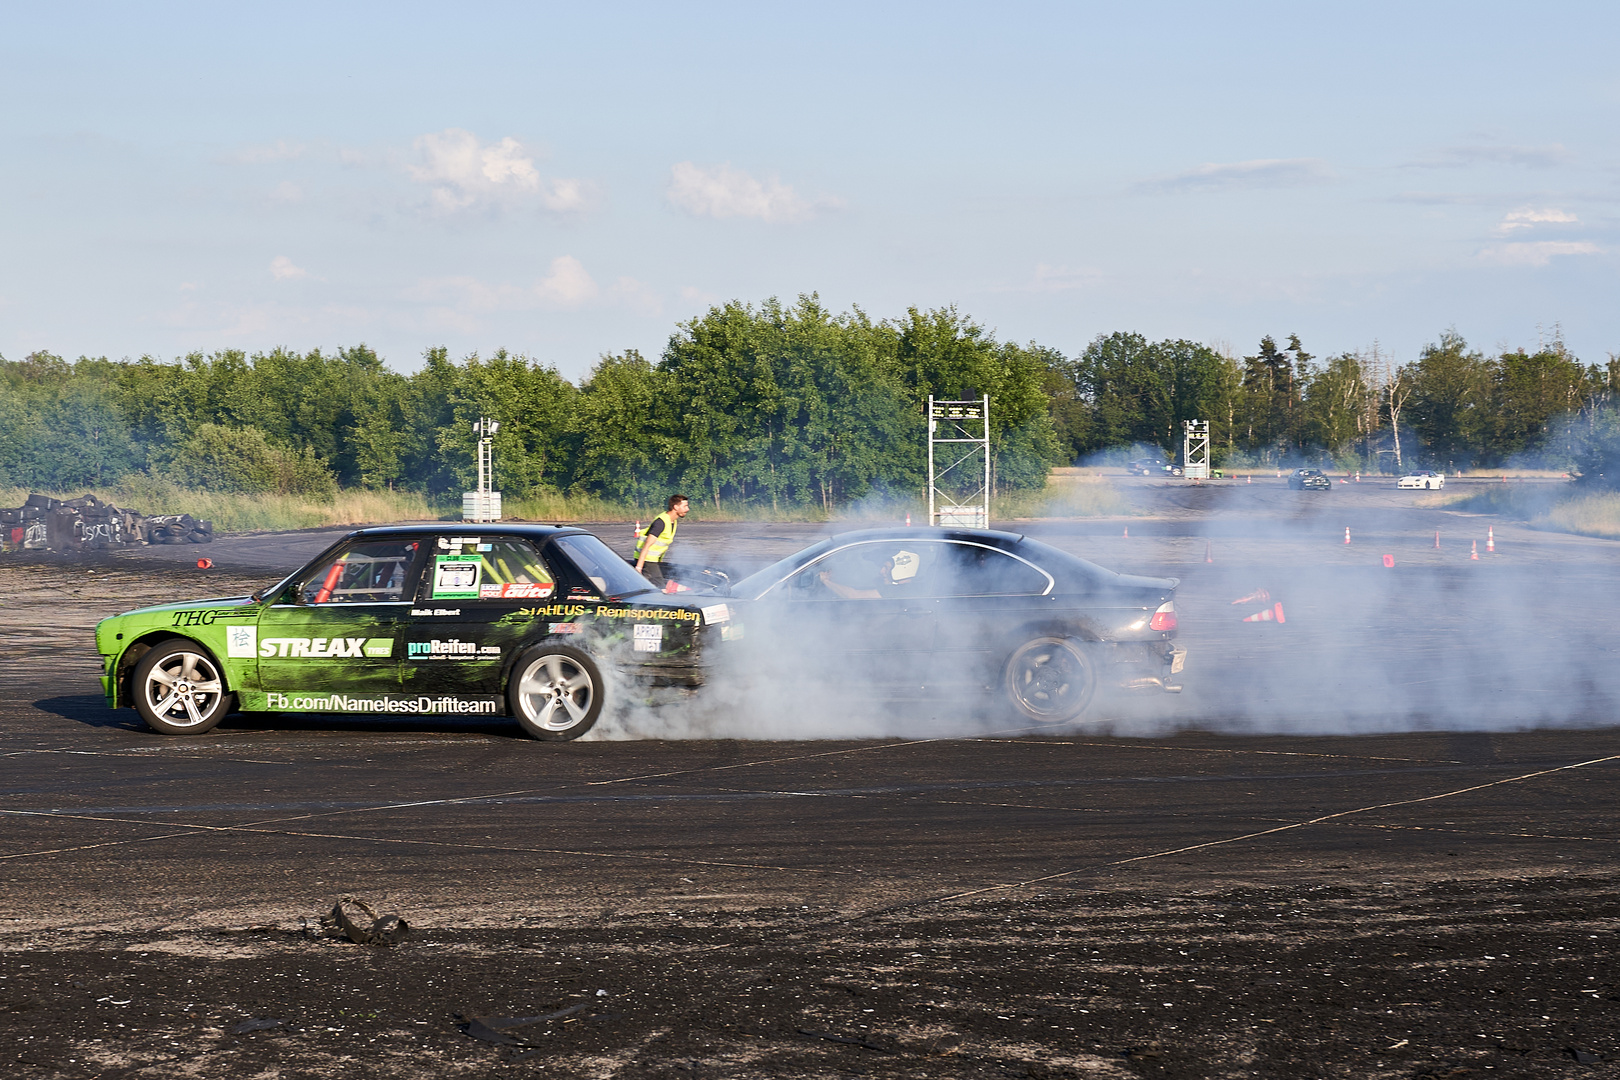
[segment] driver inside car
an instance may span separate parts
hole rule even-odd
[[[918,553],[903,549],[887,554],[880,564],[874,565],[871,557],[859,560],[852,568],[852,582],[847,584],[834,579],[832,570],[823,570],[817,576],[820,582],[839,597],[848,599],[897,597],[910,594],[920,565]]]

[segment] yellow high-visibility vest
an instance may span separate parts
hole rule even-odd
[[[662,521],[666,524],[659,535],[650,535],[651,524],[637,536],[636,554],[639,562],[645,553],[645,562],[660,562],[663,555],[673,542],[678,524],[678,519],[672,512],[667,511],[655,517],[654,522]]]

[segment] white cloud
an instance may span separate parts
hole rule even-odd
[[[294,280],[307,277],[309,272],[295,265],[290,258],[284,255],[274,257],[269,265],[270,274],[277,280]]]
[[[469,131],[452,128],[418,137],[413,144],[421,163],[406,166],[410,177],[429,186],[429,203],[437,212],[452,213],[478,207],[488,207],[536,202],[551,212],[563,213],[584,209],[589,200],[588,185],[577,179],[543,179],[531,155],[517,139],[509,136],[487,146]]]
[[[1090,267],[1073,268],[1066,266],[1041,263],[1037,265],[1032,283],[1029,287],[1030,291],[1043,292],[1059,292],[1086,288],[1097,284],[1104,277],[1100,270]]]
[[[1205,190],[1238,187],[1273,187],[1320,183],[1332,179],[1334,175],[1323,160],[1315,158],[1257,159],[1228,163],[1206,163],[1189,170],[1169,176],[1143,182],[1138,188],[1162,190]]]
[[[1593,243],[1581,241],[1539,241],[1504,243],[1485,248],[1479,254],[1479,259],[1487,264],[1502,266],[1545,266],[1554,256],[1601,254],[1601,249]]]
[[[228,155],[225,159],[228,163],[248,165],[263,164],[300,159],[310,154],[314,148],[311,144],[282,139],[270,144],[261,144],[242,147]]]
[[[551,274],[534,286],[534,294],[545,304],[569,308],[577,307],[595,298],[599,290],[596,284],[580,262],[574,257],[565,255],[554,259],[550,265]]]
[[[744,171],[733,169],[728,163],[706,169],[686,160],[673,166],[667,195],[671,205],[693,216],[718,218],[747,217],[773,223],[799,221],[811,217],[817,210],[836,208],[840,200],[829,198],[806,200],[774,176],[763,183]]]
[[[1561,143],[1536,146],[1494,145],[1471,145],[1444,147],[1416,161],[1407,163],[1408,167],[1433,168],[1463,168],[1481,164],[1503,164],[1527,167],[1551,167],[1567,163],[1573,156]]]
[[[1558,209],[1542,209],[1525,208],[1509,212],[1497,227],[1497,234],[1508,235],[1515,230],[1532,228],[1535,224],[1556,223],[1576,223],[1579,219],[1574,215]]]
[[[301,201],[303,197],[303,190],[299,185],[284,180],[277,184],[270,193],[270,198],[273,202],[288,203]]]
[[[620,276],[609,291],[616,302],[640,315],[647,316],[657,316],[663,313],[662,299],[654,289],[639,280],[626,276]]]

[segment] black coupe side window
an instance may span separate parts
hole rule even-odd
[[[936,588],[930,595],[945,596],[1038,595],[1046,592],[1051,583],[1047,575],[1030,564],[998,550],[970,544],[947,543],[941,546],[943,550],[940,571],[935,577]]]

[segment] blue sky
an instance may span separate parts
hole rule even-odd
[[[1260,335],[1296,333],[1319,356],[1373,345],[1404,361],[1450,326],[1484,350],[1534,345],[1556,325],[1583,361],[1620,351],[1620,65],[1620,7],[1612,4],[610,4],[28,5],[0,6],[0,353],[174,357],[192,351],[370,345],[402,371],[439,343],[457,356],[507,347],[582,377],[600,354],[636,347],[655,357],[676,325],[715,303],[817,292],[835,311],[858,305],[877,318],[951,303],[1003,337],[1075,353],[1097,334],[1126,329],[1253,352]]]

